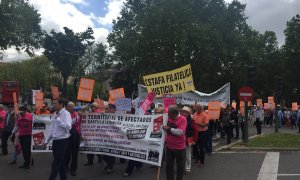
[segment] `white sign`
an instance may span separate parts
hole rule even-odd
[[[48,143],[46,147],[43,146],[44,143],[47,137],[48,137],[49,131],[51,124],[51,115],[41,115],[35,116],[34,114],[33,118],[34,116],[32,127],[32,136],[31,151],[34,152],[52,152],[52,140]]]
[[[131,101],[133,101],[129,98],[119,98],[117,99],[116,100],[116,108],[117,110],[126,111],[131,111]]]
[[[32,104],[35,104],[36,94],[38,92],[40,92],[40,90],[32,90]]]
[[[167,116],[161,115],[128,115],[111,114],[103,113],[102,114],[96,113],[86,113],[88,114],[83,114],[81,128],[83,137],[85,141],[80,148],[81,153],[96,154],[101,154],[134,160],[158,166],[160,166],[162,158],[164,145],[165,135],[162,129],[162,125],[167,123]]]
[[[174,95],[176,100],[176,103],[181,104],[194,105],[196,101],[197,103],[198,104],[202,104],[200,105],[208,106],[208,102],[213,101],[220,101],[222,105],[223,104],[230,104],[230,83],[228,83],[216,91],[212,93],[208,94],[197,91],[191,91],[179,94]],[[145,99],[147,95],[147,91],[145,86],[139,84],[138,87],[139,96],[141,99]],[[154,102],[157,103],[162,103],[162,99],[155,98]]]

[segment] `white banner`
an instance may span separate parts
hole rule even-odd
[[[41,115],[35,116],[34,114],[33,118],[34,116],[32,127],[32,132],[31,151],[34,152],[52,152],[52,139],[45,148],[43,145],[45,141],[48,136],[51,123],[51,115]]]
[[[194,105],[196,101],[197,103],[202,105],[207,106],[209,101],[219,101],[223,104],[230,104],[230,83],[228,83],[216,91],[212,93],[208,94],[197,91],[191,91],[175,95],[176,103],[181,104]],[[138,86],[138,90],[140,99],[145,99],[147,95],[147,91],[145,86],[139,84]],[[162,103],[162,99],[161,98],[157,98],[153,101],[156,103]]]
[[[165,135],[162,129],[162,125],[167,123],[167,117],[163,115],[130,115],[110,114],[88,113],[83,115],[81,128],[83,137],[84,137],[85,141],[80,148],[81,153],[96,154],[101,154],[134,160],[158,166],[160,167],[163,153]]]

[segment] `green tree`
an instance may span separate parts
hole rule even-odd
[[[34,49],[40,48],[40,44],[43,34],[43,33],[39,24],[41,22],[40,15],[34,8],[27,0],[2,0],[0,3],[0,49],[5,50],[11,46],[15,46],[18,51],[23,50],[30,55],[34,55]]]
[[[83,56],[87,47],[92,45],[94,42],[93,31],[90,27],[85,32],[75,33],[70,29],[64,26],[65,33],[59,32],[58,33],[53,30],[48,34],[46,35],[43,46],[45,50],[44,54],[51,62],[54,68],[61,74],[63,82],[63,87],[62,91],[64,96],[67,96],[67,80],[70,75],[72,75],[72,72],[76,71],[76,67],[77,67],[79,62],[79,58]]]

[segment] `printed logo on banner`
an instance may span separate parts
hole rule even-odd
[[[50,129],[51,121],[50,119],[51,115],[40,115],[38,116],[34,116],[34,121],[38,121],[33,123],[32,124],[32,135],[31,148],[32,152],[51,152],[52,148],[52,141],[49,142],[46,147],[43,145],[45,141],[45,138],[48,137],[49,129]]]
[[[163,120],[163,116],[161,116],[159,117],[154,119],[153,124],[153,130],[150,135],[150,138],[161,138],[162,136],[162,130]]]
[[[159,151],[153,149],[149,149],[148,152],[148,161],[157,162],[159,161],[159,157],[160,155]]]
[[[189,63],[188,65],[169,71],[143,76],[144,82],[147,88],[147,91],[150,92],[154,91],[157,97],[162,97],[163,94],[177,94],[189,91],[195,90],[192,74],[191,66]]]

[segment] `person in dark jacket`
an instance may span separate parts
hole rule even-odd
[[[231,122],[230,109],[228,105],[224,110],[224,112],[222,116],[221,122],[226,134],[227,138],[227,144],[230,144],[231,142],[232,135]]]
[[[13,129],[14,128],[16,119],[16,115],[13,110],[14,109],[13,105],[9,105],[8,108],[8,112],[6,114],[4,122],[4,130],[1,138],[2,140],[2,145],[1,143],[2,149],[3,156],[8,154],[7,143],[8,139],[12,133]]]
[[[239,125],[238,118],[238,114],[237,109],[236,111],[233,107],[231,113],[230,117],[231,116],[232,126],[235,130],[235,139],[239,139]],[[233,134],[232,135],[233,137]]]

